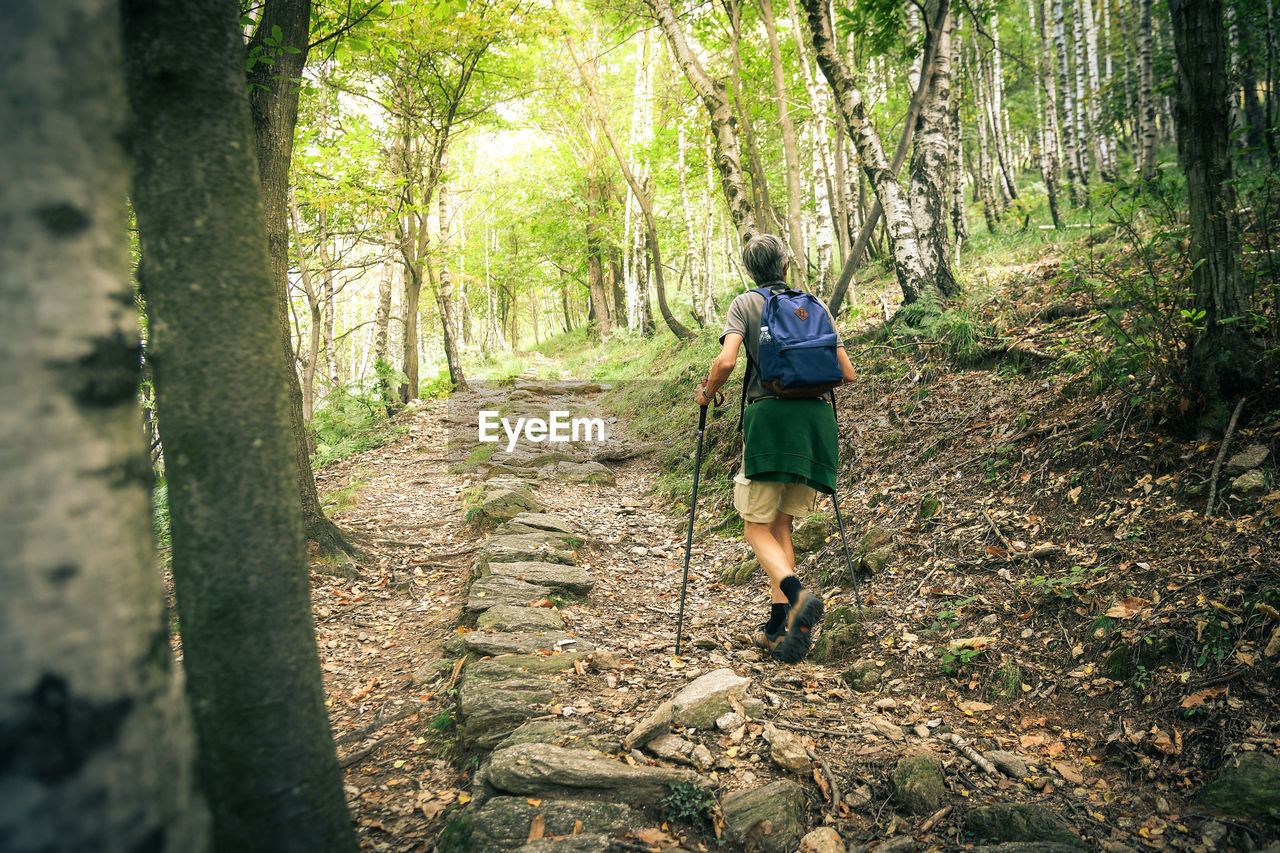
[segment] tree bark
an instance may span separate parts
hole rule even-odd
[[[174,577],[181,622],[186,678],[198,735],[197,775],[212,807],[214,848],[231,851],[354,851],[356,847],[329,728],[311,611],[301,509],[295,479],[286,368],[280,361],[280,307],[274,285],[244,72],[244,47],[234,0],[128,0],[124,23],[134,132],[135,200],[142,245],[142,270],[151,312],[156,388],[169,482]]]
[[[1057,107],[1048,59],[1050,40],[1048,30],[1048,21],[1043,0],[1028,0],[1030,19],[1037,24],[1041,45],[1037,63],[1038,88],[1037,93],[1037,106],[1040,110],[1040,96],[1043,92],[1042,122],[1039,127],[1040,153],[1040,169],[1046,187],[1051,218],[1056,229],[1062,227],[1059,205],[1059,164],[1057,155],[1058,147]]]
[[[1102,127],[1100,98],[1102,94],[1100,84],[1097,28],[1094,17],[1092,0],[1079,0],[1078,15],[1082,26],[1085,45],[1085,66],[1088,89],[1087,114],[1091,139],[1099,178],[1106,182],[1113,182],[1116,177],[1114,154],[1114,143],[1109,134]]]
[[[288,320],[288,252],[287,195],[300,88],[294,81],[301,76],[309,48],[310,0],[267,0],[262,7],[262,15],[247,48],[251,57],[258,50],[274,57],[272,63],[257,61],[249,73],[250,105],[253,119],[254,143],[260,177],[273,284],[275,288],[282,360],[286,368],[292,428],[294,432],[296,477],[307,538],[326,554],[359,552],[322,512],[311,466],[311,435],[304,422],[301,390],[294,364],[295,360]],[[281,49],[272,48],[264,42],[279,26]],[[283,50],[284,45],[293,48],[297,54]]]
[[[0,220],[0,383],[6,398],[0,417],[0,543],[0,791],[0,846],[14,853],[93,851],[200,851],[207,848],[208,816],[193,779],[190,721],[172,664],[160,576],[156,569],[151,518],[152,470],[136,397],[142,362],[138,319],[128,273],[126,102],[118,3],[101,0],[18,0],[5,6],[0,45]]]
[[[303,251],[301,221],[296,202],[291,190],[289,205],[301,283],[308,307],[308,328],[309,344],[305,353],[300,356],[302,363],[302,375],[301,386],[304,423],[310,424],[314,416],[315,386],[314,380],[320,344],[322,319],[320,302],[316,293],[310,269]]]
[[[769,45],[771,75],[786,168],[788,197],[787,220],[792,258],[791,270],[793,284],[800,286],[807,285],[808,276],[807,272],[808,264],[802,217],[803,195],[800,167],[799,149],[795,127],[791,119],[788,104],[789,96],[771,0],[759,0],[764,25]]]
[[[1057,58],[1058,86],[1061,97],[1058,102],[1062,108],[1061,139],[1065,163],[1065,177],[1069,196],[1073,206],[1078,207],[1084,203],[1084,186],[1079,149],[1077,144],[1076,111],[1070,72],[1070,54],[1068,49],[1064,0],[1053,0],[1054,39]]]
[[[922,262],[915,226],[906,200],[886,157],[878,134],[870,118],[862,95],[845,66],[836,42],[831,21],[830,0],[804,0],[817,60],[833,90],[843,119],[861,158],[863,169],[874,189],[884,212],[897,277],[905,305],[921,301],[920,309],[927,313],[940,309],[941,297],[935,283],[928,279]]]
[[[1157,109],[1154,88],[1152,14],[1152,0],[1139,0],[1138,31],[1139,72],[1138,103],[1139,125],[1139,148],[1137,162],[1139,173],[1145,180],[1155,177],[1157,136]]]
[[[442,341],[451,382],[455,391],[468,390],[457,345],[457,326],[452,281],[447,254],[451,246],[449,195],[447,183],[441,183],[439,190],[439,233],[440,267],[437,300],[441,323]]]
[[[394,400],[389,377],[392,367],[390,360],[390,325],[394,272],[394,236],[389,232],[384,236],[383,261],[379,278],[379,295],[375,318],[374,364],[380,395],[390,412]]]
[[[1196,324],[1202,326],[1192,344],[1190,366],[1197,389],[1212,401],[1233,398],[1251,389],[1257,381],[1254,343],[1246,332],[1252,296],[1248,281],[1239,268],[1239,231],[1232,177],[1226,46],[1221,0],[1171,0],[1170,7],[1179,80],[1175,105],[1178,155],[1186,175],[1189,204],[1191,280],[1195,308],[1205,313]]]
[[[757,225],[751,211],[750,200],[744,180],[735,117],[722,82],[712,80],[692,50],[668,0],[645,0],[671,46],[672,53],[692,87],[707,109],[715,142],[715,157],[729,214],[739,234],[740,241],[744,243],[756,234]]]
[[[610,334],[608,307],[604,286],[604,251],[600,220],[603,216],[601,179],[591,164],[586,179],[586,196],[587,210],[586,233],[588,285],[591,296],[594,333],[601,340],[607,340]]]
[[[917,235],[921,262],[926,279],[931,279],[943,296],[952,297],[958,293],[958,287],[950,267],[950,246],[947,231],[948,195],[946,191],[946,178],[949,155],[948,133],[951,78],[950,0],[925,0],[925,16],[927,23],[924,54],[932,54],[929,79],[919,81],[928,88],[918,116],[909,173],[909,204]]]

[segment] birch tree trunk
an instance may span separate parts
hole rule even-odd
[[[920,302],[924,312],[940,310],[942,299],[936,285],[928,279],[922,262],[915,226],[906,200],[885,155],[879,136],[867,112],[863,97],[845,66],[838,49],[832,26],[830,0],[804,0],[817,60],[832,88],[843,119],[861,157],[863,168],[882,206],[894,258],[895,270],[905,304]]]
[[[1079,150],[1077,142],[1076,109],[1071,80],[1070,65],[1070,54],[1068,50],[1064,0],[1053,0],[1054,38],[1058,68],[1058,86],[1061,97],[1059,101],[1062,109],[1061,139],[1065,163],[1065,176],[1069,195],[1073,206],[1081,206],[1084,201],[1084,181]]]
[[[926,279],[932,280],[943,296],[952,297],[959,291],[950,267],[950,247],[946,228],[948,199],[946,177],[949,154],[948,137],[951,76],[951,48],[949,0],[925,0],[925,19],[931,22],[941,21],[941,28],[929,28],[925,35],[926,54],[931,40],[936,42],[932,49],[933,57],[931,78],[923,82],[927,87],[925,99],[917,120],[913,153],[910,165],[909,201],[918,241],[921,265]]]
[[[981,202],[988,233],[995,233],[1004,206],[997,199],[995,187],[996,173],[993,161],[989,122],[989,106],[986,92],[984,64],[981,60],[975,33],[972,56],[975,62],[970,63],[970,77],[974,95],[978,141],[978,149],[975,155],[975,198]]]
[[[142,363],[134,296],[128,273],[126,121],[119,3],[102,0],[18,0],[7,5],[0,41],[0,199],[0,378],[6,401],[0,412],[0,543],[0,757],[0,845],[14,853],[93,851],[205,851],[208,816],[193,783],[191,725],[172,663],[160,575],[156,566],[151,519],[151,467],[136,396]],[[292,489],[293,475],[286,467],[283,481]]]
[[[1139,0],[1138,37],[1139,67],[1138,109],[1139,117],[1139,151],[1137,161],[1140,174],[1145,180],[1155,177],[1157,136],[1157,107],[1154,89],[1152,17],[1152,0]]]
[[[804,290],[808,280],[808,260],[803,225],[803,194],[798,141],[788,106],[789,95],[771,0],[759,0],[762,18],[769,45],[771,74],[786,167],[788,202],[786,218],[792,256],[791,275],[793,285]]]
[[[954,262],[958,265],[961,246],[970,236],[966,213],[963,184],[963,140],[960,113],[960,98],[952,98],[950,108],[950,128],[948,174],[948,184],[950,195],[949,209],[954,238]],[[958,20],[953,28],[953,36],[956,43],[962,43],[958,31]]]
[[[685,269],[689,279],[692,314],[699,327],[705,327],[707,320],[703,312],[703,303],[701,297],[701,277],[698,267],[698,257],[692,210],[686,173],[686,140],[683,115],[676,120],[677,142],[677,173],[682,212],[685,243]]]
[[[152,0],[126,4],[123,24],[133,117],[134,191],[151,325],[157,395],[169,486],[175,587],[181,620],[185,672],[198,738],[197,775],[212,807],[214,849],[245,851],[353,851],[357,848],[331,737],[311,612],[311,593],[290,430],[289,372],[278,359],[280,326],[244,70],[244,41],[234,0]],[[151,654],[167,654],[162,641]]]
[[[321,339],[321,327],[322,323],[321,304],[316,293],[310,268],[303,251],[301,222],[296,203],[291,190],[290,199],[290,211],[298,259],[299,277],[308,307],[308,327],[309,341],[307,349],[301,356],[303,370],[301,383],[303,414],[304,422],[309,424],[314,416],[315,388],[315,376]]]
[[[1078,0],[1079,18],[1083,30],[1085,49],[1084,53],[1088,91],[1087,117],[1099,179],[1111,183],[1116,178],[1113,142],[1102,128],[1100,99],[1101,95],[1099,70],[1097,28],[1094,16],[1092,0]]]
[[[1075,0],[1073,5],[1072,24],[1072,33],[1074,45],[1075,95],[1075,114],[1074,123],[1077,133],[1076,146],[1080,164],[1081,182],[1086,190],[1090,183],[1092,174],[1096,169],[1096,162],[1091,165],[1090,157],[1097,153],[1094,141],[1094,129],[1088,117],[1088,89],[1086,81],[1086,49],[1080,12],[1081,6],[1080,0]],[[1087,192],[1085,198],[1087,204]]]
[[[450,225],[449,188],[447,183],[441,183],[439,190],[439,230],[440,266],[437,299],[440,316],[443,346],[451,381],[455,391],[464,391],[468,389],[457,347],[457,327],[451,275],[448,260],[448,253],[451,246]]]
[[[1001,50],[999,36],[999,13],[993,9],[990,21],[990,33],[992,38],[990,94],[989,108],[997,161],[1000,172],[1000,184],[1006,199],[1013,200],[1018,198],[1016,178],[1009,149],[1008,133],[1004,123],[1004,86]]]
[[[707,109],[715,142],[715,159],[729,213],[743,243],[755,235],[757,227],[750,208],[750,197],[747,192],[744,179],[733,110],[722,82],[712,80],[691,48],[668,0],[645,0],[671,46],[672,53],[692,87]]]
[[[1062,227],[1059,205],[1059,163],[1057,158],[1058,144],[1057,107],[1048,57],[1049,45],[1048,21],[1043,0],[1028,0],[1030,19],[1037,24],[1042,50],[1038,53],[1037,68],[1038,86],[1037,95],[1037,108],[1040,112],[1040,97],[1043,93],[1044,107],[1042,111],[1043,120],[1039,129],[1040,147],[1040,166],[1042,177],[1045,183],[1052,222],[1057,229]]]
[[[383,260],[379,277],[379,295],[375,318],[374,366],[382,399],[390,410],[393,398],[389,377],[391,367],[390,358],[390,324],[394,271],[394,238],[389,230],[384,237]]]
[[[1239,231],[1232,179],[1226,45],[1221,0],[1171,0],[1170,7],[1179,79],[1176,113],[1178,155],[1186,174],[1190,214],[1190,258],[1193,264],[1191,279],[1195,308],[1204,311],[1203,327],[1192,343],[1190,367],[1198,389],[1210,400],[1231,399],[1251,389],[1257,382],[1256,348],[1237,318],[1248,317],[1252,300],[1251,289],[1239,266]]]

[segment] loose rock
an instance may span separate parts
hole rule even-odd
[[[993,750],[985,753],[985,757],[993,763],[1001,772],[1015,779],[1021,779],[1027,776],[1029,771],[1025,762],[1015,754],[1001,750]]]
[[[730,842],[745,848],[748,837],[753,837],[756,848],[764,853],[791,853],[798,845],[803,834],[804,820],[803,790],[795,782],[780,780],[760,788],[732,793],[723,799],[721,806],[726,825],[726,836]]]
[[[801,840],[799,849],[800,853],[845,853],[846,847],[844,841],[836,830],[831,827],[821,827],[806,834]]]
[[[535,807],[522,797],[497,796],[490,799],[475,813],[472,826],[472,846],[475,853],[504,853],[525,843],[534,818],[542,815],[547,835],[569,836],[573,834],[575,821],[582,821],[582,833],[590,835],[610,835],[622,832],[631,825],[633,814],[630,807],[621,803],[607,803],[578,800],[548,800]]]
[[[965,816],[965,829],[980,838],[1003,842],[1053,842],[1073,845],[1083,843],[1066,824],[1053,813],[1041,806],[1000,804],[974,808]]]
[[[804,744],[800,738],[787,730],[776,728],[771,722],[764,725],[764,736],[770,745],[770,758],[782,768],[795,773],[807,773],[812,767],[812,762],[809,758]]]
[[[1208,808],[1223,814],[1240,817],[1266,817],[1271,810],[1280,810],[1280,758],[1254,751],[1240,753],[1227,761],[1214,781],[1201,792],[1199,800]]]
[[[896,799],[908,813],[920,815],[930,815],[940,807],[944,789],[944,778],[942,765],[938,758],[929,752],[905,757],[899,761],[892,775]]]
[[[714,727],[716,719],[733,709],[732,699],[741,701],[750,682],[749,678],[737,675],[730,669],[724,668],[711,671],[694,680],[672,698],[672,719],[678,726],[705,729]]]

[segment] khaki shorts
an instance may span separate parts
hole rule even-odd
[[[745,521],[764,524],[771,523],[779,511],[796,518],[806,516],[816,508],[819,492],[804,484],[748,480],[742,473],[735,476],[734,507]]]

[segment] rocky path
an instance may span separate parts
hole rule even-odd
[[[361,582],[319,588],[317,605],[340,747],[365,846],[377,850],[576,851],[642,850],[879,851],[941,850],[1228,849],[1236,836],[1220,821],[1182,817],[1170,802],[1126,791],[1124,775],[1102,770],[1052,705],[1002,708],[956,695],[947,684],[923,684],[895,665],[881,629],[892,621],[884,606],[853,610],[846,589],[823,590],[829,615],[811,660],[788,668],[752,649],[747,636],[768,609],[759,575],[740,586],[746,548],[737,540],[710,537],[694,546],[682,656],[673,656],[685,527],[650,495],[658,472],[643,455],[617,462],[631,445],[622,426],[595,409],[597,386],[524,381],[426,407],[413,416],[408,439],[328,472],[333,485],[364,473],[368,483],[342,521],[381,540]],[[513,420],[563,410],[609,422],[608,441],[559,444],[476,440],[481,410]],[[860,532],[859,562],[871,569],[883,564],[891,537],[876,529]],[[429,754],[444,732],[458,737],[451,751]],[[1038,750],[1045,737],[1057,739],[1056,750]]]

